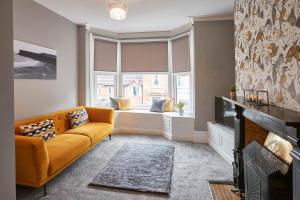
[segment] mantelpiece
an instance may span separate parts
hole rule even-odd
[[[272,105],[268,106],[258,106],[251,104],[247,103],[243,97],[239,97],[233,100],[226,97],[221,97],[226,101],[228,101],[235,105],[236,114],[234,128],[235,126],[235,137],[234,158],[235,160],[233,164],[234,170],[234,177],[236,186],[239,191],[244,191],[244,180],[243,165],[242,163],[243,159],[242,150],[246,145],[250,141],[247,141],[246,134],[249,124],[254,126],[259,125],[255,127],[257,133],[256,137],[264,137],[263,135],[266,131],[270,131],[276,134],[290,142],[293,146],[291,153],[292,158],[293,156],[293,199],[300,199],[300,191],[295,188],[300,188],[300,144],[299,140],[300,136],[300,112],[298,112],[275,106]]]

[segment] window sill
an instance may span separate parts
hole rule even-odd
[[[141,110],[137,109],[134,109],[130,110],[117,110],[114,112],[119,113],[129,113],[144,114],[161,115],[170,117],[183,118],[194,118],[194,114],[186,112],[183,116],[181,116],[175,111],[171,112],[166,112],[160,113],[156,112],[152,112],[148,110]]]

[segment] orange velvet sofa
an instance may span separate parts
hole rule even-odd
[[[111,134],[114,126],[114,110],[109,108],[77,107],[70,109],[56,112],[28,119],[15,122],[15,134],[16,156],[16,180],[17,184],[34,187],[39,187],[45,185],[50,180],[82,156],[105,138]],[[49,118],[53,118],[57,136],[47,141],[45,141],[36,137],[22,136],[20,132],[20,126],[44,120]],[[68,117],[68,113],[81,108],[85,108],[89,117],[89,123],[83,125],[77,128],[73,129],[70,128]]]

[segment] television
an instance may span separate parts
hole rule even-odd
[[[215,97],[215,120],[216,122],[224,125],[225,126],[232,128],[234,128],[234,119],[236,115],[235,108],[234,110],[234,105],[228,101],[223,100],[223,98],[221,97]]]

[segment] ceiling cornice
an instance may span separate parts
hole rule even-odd
[[[95,28],[89,28],[89,30],[88,28],[89,32],[93,33],[93,34],[105,37],[108,37],[114,39],[119,39],[119,37],[118,33],[116,33],[111,31]]]
[[[191,30],[192,30],[193,26],[192,22],[191,22],[189,23],[188,23],[184,25],[172,30],[170,36],[168,37],[174,37],[183,33],[185,33]]]
[[[119,39],[123,40],[126,39],[143,39],[148,38],[146,39],[157,38],[168,38],[170,34],[170,31],[157,31],[153,32],[140,32],[124,33],[118,33]]]
[[[94,28],[87,28],[90,32],[96,35],[104,37],[108,37],[114,39],[122,40],[131,39],[144,39],[163,38],[171,38],[180,34],[185,33],[191,30],[193,26],[192,27],[192,23],[189,23],[169,31],[163,31],[143,32],[138,32],[122,33],[118,33],[106,30]]]
[[[164,38],[171,38],[184,33],[188,32],[193,29],[193,24],[194,22],[207,21],[213,21],[232,20],[235,18],[234,17],[230,15],[226,16],[199,16],[189,17],[191,22],[176,28],[172,30],[166,31],[141,32],[120,33],[118,33],[107,30],[95,28],[91,28],[87,27],[88,30],[95,35],[101,36],[102,37],[106,37],[118,40],[137,39],[143,39]]]
[[[230,20],[234,20],[234,18],[233,13],[232,15],[222,16],[196,16],[192,17],[192,19],[194,22],[201,21],[219,21]]]

